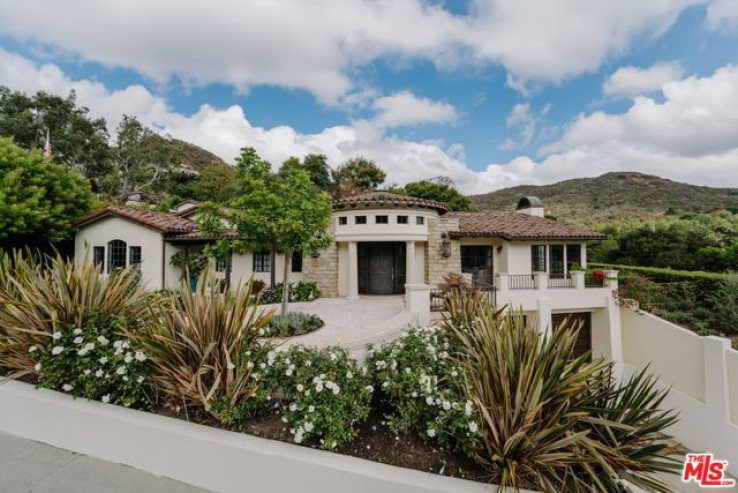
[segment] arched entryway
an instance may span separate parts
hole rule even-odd
[[[359,242],[358,246],[359,294],[369,294],[382,295],[401,294],[405,292],[404,286],[406,282],[406,242]]]

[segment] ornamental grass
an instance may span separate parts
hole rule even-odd
[[[184,407],[185,411],[205,411],[223,423],[234,424],[250,414],[249,401],[258,391],[258,382],[254,370],[255,363],[268,347],[258,341],[274,311],[264,311],[250,301],[254,287],[253,280],[233,291],[223,291],[218,280],[207,272],[199,281],[195,291],[189,290],[189,282],[185,280],[180,291],[167,295],[163,303],[159,300],[150,302],[148,321],[141,330],[130,335],[146,354],[152,371],[151,381],[170,407],[177,409]]]
[[[35,373],[36,355],[29,353],[29,347],[43,347],[51,343],[53,334],[70,327],[83,328],[94,322],[119,319],[124,329],[139,322],[146,309],[146,296],[140,287],[138,270],[134,268],[123,269],[107,276],[102,275],[101,268],[89,262],[76,265],[58,255],[38,257],[29,252],[16,251],[11,256],[0,251],[0,369],[15,378]]]
[[[548,492],[571,491],[620,491],[624,479],[650,491],[670,491],[656,474],[676,471],[679,465],[672,455],[679,450],[663,431],[677,421],[676,412],[660,409],[667,391],[656,386],[657,378],[642,372],[622,384],[613,375],[613,365],[600,359],[590,360],[590,355],[572,356],[579,327],[566,326],[547,336],[527,324],[521,312],[494,310],[484,299],[464,290],[454,290],[448,293],[448,305],[457,309],[445,322],[462,344],[458,356],[461,366],[466,398],[473,402],[481,427],[481,446],[474,451],[473,456],[488,472],[490,481],[504,488],[528,488]]]

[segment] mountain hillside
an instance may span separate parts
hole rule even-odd
[[[564,220],[584,224],[633,218],[646,218],[662,215],[668,211],[683,212],[707,212],[722,208],[738,209],[738,188],[715,188],[691,185],[636,172],[611,172],[595,178],[572,179],[545,186],[519,186],[503,189],[486,194],[469,196],[472,206],[478,209],[514,209],[520,197],[531,195],[541,198],[546,206],[546,214]]]
[[[210,165],[226,164],[224,161],[214,154],[194,144],[184,141],[172,138],[171,142],[175,147],[178,154],[181,160],[181,165],[185,170],[200,172],[204,168]]]

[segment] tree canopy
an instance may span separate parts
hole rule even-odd
[[[25,150],[42,149],[44,145],[47,131],[51,133],[53,161],[74,169],[95,182],[110,172],[111,166],[108,153],[108,136],[105,119],[91,117],[88,109],[77,105],[74,90],[65,99],[42,91],[32,96],[0,86],[0,136],[13,137],[16,144]]]
[[[203,210],[201,222],[205,232],[221,235],[225,232],[217,215],[223,215],[227,221],[238,233],[240,240],[221,240],[209,250],[222,257],[224,250],[249,251],[271,250],[284,255],[283,290],[283,305],[287,300],[288,276],[291,257],[296,252],[312,252],[329,245],[332,239],[326,233],[330,225],[331,207],[331,197],[325,192],[315,193],[315,187],[307,171],[298,166],[289,166],[279,173],[272,173],[270,163],[262,159],[253,148],[243,148],[241,156],[237,160],[237,173],[240,189],[244,192],[229,202],[227,211],[219,207],[208,207]]]
[[[332,172],[334,184],[334,196],[339,197],[354,195],[369,192],[377,189],[377,187],[383,183],[386,178],[386,173],[371,160],[361,157],[357,157],[347,161]]]
[[[310,180],[319,190],[329,192],[333,189],[333,180],[331,174],[331,169],[327,161],[327,157],[322,154],[307,154],[301,162],[299,158],[293,157],[286,160],[282,165],[279,171],[279,175],[285,175],[294,169],[301,169],[308,173]]]
[[[442,202],[446,204],[451,211],[467,211],[471,210],[469,199],[456,190],[451,180],[444,177],[437,177],[439,178],[408,183],[404,187],[398,188],[394,187],[389,190],[393,193]]]
[[[43,157],[40,150],[27,151],[14,144],[10,138],[0,138],[0,244],[7,246],[18,246],[30,243],[39,246],[49,242],[59,242],[67,239],[71,234],[71,225],[72,221],[88,212],[91,207],[92,198],[88,183],[76,172]]]
[[[596,229],[608,235],[608,239],[590,248],[589,255],[591,260],[610,263],[690,270],[703,270],[717,272],[738,269],[738,217],[728,212],[717,215],[701,214],[693,214],[681,216],[666,216],[643,223],[639,222],[630,222],[598,225]]]

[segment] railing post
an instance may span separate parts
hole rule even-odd
[[[571,273],[573,284],[573,289],[585,289],[585,272],[581,271],[575,271]]]
[[[534,272],[534,276],[536,283],[536,290],[543,291],[548,289],[548,277],[549,279],[548,273],[544,272]]]
[[[430,286],[426,284],[405,284],[405,290],[406,308],[409,312],[418,314],[418,325],[422,326],[426,326],[430,325],[431,319],[430,313],[431,308],[430,301]]]
[[[603,286],[607,287],[613,291],[618,289],[618,270],[608,270],[602,272],[605,277],[603,284]]]
[[[503,306],[507,304],[509,300],[509,285],[510,279],[507,273],[501,273],[497,274],[495,282],[496,290],[496,301],[498,306]]]

